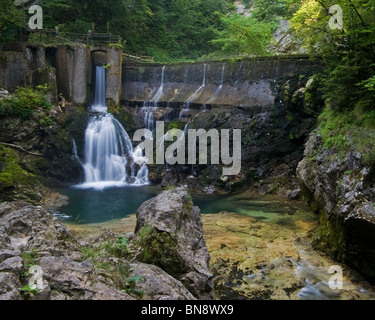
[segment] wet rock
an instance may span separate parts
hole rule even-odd
[[[0,99],[3,98],[7,98],[9,96],[9,92],[7,90],[3,89],[0,88]]]
[[[296,189],[287,194],[287,198],[290,200],[297,200],[301,199],[302,193],[301,195],[301,191],[300,189]]]
[[[159,266],[168,273],[183,283],[195,297],[200,298],[210,299],[214,297],[213,285],[211,279],[212,276],[209,269],[209,256],[203,236],[203,228],[200,216],[200,208],[194,207],[190,196],[184,187],[180,187],[173,190],[168,190],[163,192],[156,197],[145,202],[137,211],[137,223],[135,231],[140,249],[138,256],[141,261]]]
[[[181,179],[180,173],[176,169],[172,168],[167,170],[166,171],[162,181],[161,186],[162,188],[166,188],[172,186],[177,186]]]
[[[314,241],[315,247],[327,253],[336,260],[349,264],[371,279],[375,279],[375,250],[371,244],[375,242],[375,210],[373,205],[375,198],[372,186],[374,180],[373,169],[365,166],[362,162],[362,155],[354,150],[349,151],[343,160],[338,157],[335,150],[323,148],[320,135],[313,131],[305,147],[304,159],[298,164],[297,175],[304,195],[308,201],[311,208],[320,215],[320,226],[315,234]]]

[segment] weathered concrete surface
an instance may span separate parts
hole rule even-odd
[[[56,55],[57,83],[58,91],[62,93],[64,97],[68,100],[78,104],[83,104],[87,102],[88,96],[89,70],[91,66],[90,59],[90,51],[86,46],[77,44],[75,47],[69,47],[64,45],[58,46]]]
[[[121,96],[121,92],[122,82],[121,84],[122,76],[122,51],[112,48],[107,51],[107,63],[111,66],[107,69],[106,90],[106,97],[111,100],[117,105],[119,104]]]
[[[258,107],[268,109],[274,105],[279,80],[295,75],[311,76],[319,67],[319,62],[309,60],[307,56],[296,56],[287,58],[280,57],[249,59],[238,61],[215,62],[183,64],[173,64],[165,66],[163,93],[158,102],[174,102],[178,103],[187,102],[198,104],[223,105],[246,107]],[[124,64],[123,69],[123,78],[122,101],[152,101],[161,85],[162,65],[128,65]]]
[[[90,48],[83,44],[75,44],[74,46],[62,45],[46,48],[39,46],[20,44],[12,44],[5,47],[0,53],[0,87],[12,92],[19,86],[33,86],[41,84],[48,83],[52,91],[50,100],[57,100],[57,93],[62,93],[66,100],[76,104],[84,104],[89,103],[90,91],[90,85],[93,81],[92,66],[96,64],[108,64],[106,84],[107,99],[116,104],[119,104],[121,95],[122,79],[122,51],[114,48],[102,47],[104,48]],[[92,53],[98,50],[103,51],[100,61],[94,57],[97,57]]]

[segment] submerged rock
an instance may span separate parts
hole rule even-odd
[[[157,265],[183,283],[195,297],[203,299],[210,299],[214,298],[214,292],[212,280],[212,276],[209,269],[209,256],[203,236],[203,226],[200,217],[200,208],[194,207],[190,196],[184,187],[180,187],[171,190],[167,190],[163,192],[156,197],[145,202],[137,211],[137,223],[135,231],[137,238],[135,245],[139,247],[138,258],[144,262]]]

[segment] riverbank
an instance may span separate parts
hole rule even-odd
[[[313,233],[318,225],[318,216],[314,214],[300,202],[291,202],[289,214],[270,214],[263,211],[263,217],[259,211],[256,218],[248,215],[229,212],[221,212],[201,215],[205,239],[210,258],[210,266],[216,293],[221,299],[288,300],[328,300],[332,299],[355,300],[364,300],[375,299],[375,288],[354,271],[346,266],[341,265],[343,272],[343,290],[331,290],[327,284],[332,275],[328,273],[330,267],[338,264],[334,261],[314,250],[311,245]],[[136,215],[130,215],[125,218],[94,224],[66,224],[78,238],[84,239],[96,236],[108,231],[118,233],[133,232],[136,224]],[[277,203],[274,196],[274,206],[285,207],[285,202],[281,197]],[[246,198],[246,193],[241,195]]]

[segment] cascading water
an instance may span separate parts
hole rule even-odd
[[[154,130],[155,122],[154,118],[154,114],[158,107],[158,102],[162,96],[164,87],[165,66],[163,66],[161,76],[161,83],[159,89],[150,101],[144,101],[141,111],[144,115],[144,121],[146,128],[152,131]]]
[[[105,187],[131,185],[143,185],[148,184],[148,169],[146,163],[146,159],[142,158],[138,148],[134,151],[131,141],[127,133],[120,123],[114,118],[112,114],[108,113],[105,98],[105,68],[101,67],[96,67],[96,80],[95,101],[90,111],[96,112],[89,121],[85,134],[85,161],[82,165],[84,170],[84,184],[80,187],[91,187],[101,189]]]
[[[106,113],[107,113],[106,98],[106,88],[105,83],[106,75],[105,68],[97,65],[96,70],[95,95],[94,104],[91,106],[91,110],[95,112]]]
[[[224,79],[226,65],[224,62],[222,69],[221,77],[220,82],[220,84],[212,98],[207,102],[210,103],[218,98],[218,97],[221,93],[223,87]]]
[[[190,107],[190,104],[198,95],[201,91],[206,85],[206,69],[207,65],[205,64],[204,63],[203,70],[203,79],[202,84],[189,98],[184,104],[184,108],[187,109],[191,108]],[[180,120],[181,118],[181,113],[180,115]],[[180,111],[183,112],[183,111],[184,110]]]

